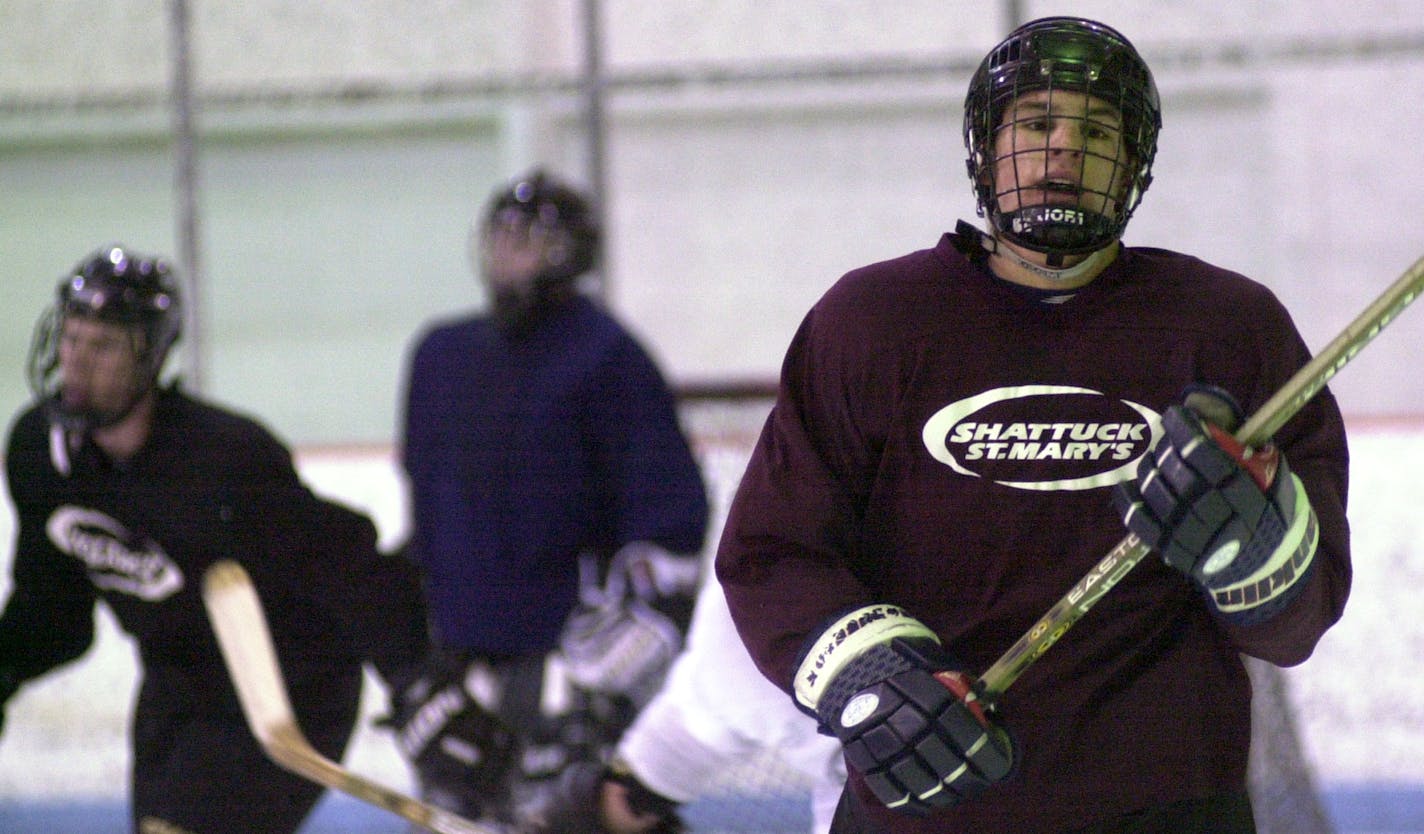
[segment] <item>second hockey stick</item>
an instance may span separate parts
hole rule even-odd
[[[1424,291],[1424,258],[1420,258],[1344,329],[1339,335],[1297,372],[1241,426],[1234,436],[1248,447],[1255,447],[1266,441],[1324,387],[1354,356]],[[1129,533],[979,678],[980,698],[992,704],[1027,668],[1058,641],[1097,601],[1129,573],[1151,550],[1134,534]]]
[[[203,600],[250,729],[267,755],[281,767],[312,781],[346,793],[362,801],[381,807],[437,834],[504,834],[503,829],[477,823],[433,806],[354,773],[315,750],[301,731],[289,699],[260,600],[246,571],[236,562],[223,560],[212,565],[203,578]]]

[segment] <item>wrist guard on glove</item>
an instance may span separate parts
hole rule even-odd
[[[380,722],[394,731],[396,746],[415,771],[427,802],[471,818],[503,813],[509,801],[509,778],[517,757],[518,744],[515,734],[498,718],[475,702],[463,686],[461,664],[432,661],[424,673],[400,692],[392,694],[392,715]]]
[[[846,614],[816,639],[799,665],[794,687],[797,704],[817,717],[823,730],[842,741],[849,766],[860,772],[873,794],[889,808],[917,815],[960,803],[1010,776],[1015,756],[1007,733],[991,719],[973,691],[973,681],[943,652],[938,639],[930,629],[893,605],[871,605]]]
[[[1163,437],[1139,465],[1136,479],[1117,485],[1113,501],[1127,528],[1205,590],[1212,604],[1227,620],[1239,624],[1259,623],[1276,615],[1300,592],[1312,565],[1319,537],[1316,518],[1303,486],[1273,444],[1252,452],[1229,434],[1241,411],[1229,395],[1219,389],[1198,389],[1187,397],[1184,405],[1169,407],[1163,416]]]

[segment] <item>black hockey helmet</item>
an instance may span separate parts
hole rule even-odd
[[[1080,254],[1097,251],[1120,237],[1149,184],[1161,123],[1160,99],[1150,70],[1131,43],[1121,33],[1101,23],[1075,17],[1048,17],[1022,25],[989,52],[971,79],[965,103],[963,133],[968,155],[968,172],[976,192],[979,214],[988,218],[996,234],[1026,248],[1052,255]],[[1065,212],[1042,206],[1024,206],[1008,212],[999,209],[999,197],[1015,190],[1015,183],[995,183],[995,139],[1006,109],[1023,94],[1040,91],[1082,93],[1113,105],[1122,117],[1122,132],[1128,166],[1123,193],[1109,196],[1116,209],[1105,214],[1088,210]]]
[[[494,223],[511,212],[523,215],[531,225],[554,243],[547,251],[546,267],[535,279],[542,282],[569,281],[592,269],[598,258],[601,234],[591,203],[575,188],[537,168],[515,180],[491,197],[472,235],[472,242],[481,241]],[[474,251],[477,266],[479,253]]]
[[[140,379],[136,380],[136,399],[154,385],[170,348],[180,336],[182,315],[172,269],[166,259],[137,253],[118,244],[109,244],[91,253],[58,281],[54,303],[39,317],[28,359],[28,377],[33,394],[50,408],[52,418],[70,428],[90,428],[111,423],[125,416],[127,410],[113,415],[67,414],[59,396],[59,339],[65,317],[78,316],[126,326],[133,335]]]

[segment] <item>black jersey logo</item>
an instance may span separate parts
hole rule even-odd
[[[1139,460],[1161,436],[1160,415],[1142,404],[1109,398],[1099,391],[1075,386],[1031,385],[992,389],[939,408],[925,423],[921,437],[930,455],[960,474],[989,480],[1009,488],[1047,491],[1074,491],[1109,486],[1133,476]]]
[[[162,601],[176,593],[183,585],[183,573],[157,543],[132,535],[122,524],[100,511],[71,505],[62,505],[53,512],[46,525],[47,535],[55,547],[85,564],[91,582],[98,588],[126,594],[148,602]]]

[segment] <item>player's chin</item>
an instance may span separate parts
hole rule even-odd
[[[72,412],[81,412],[93,410],[98,406],[96,399],[87,388],[77,388],[66,386],[61,392],[59,397],[61,406],[65,409]]]

